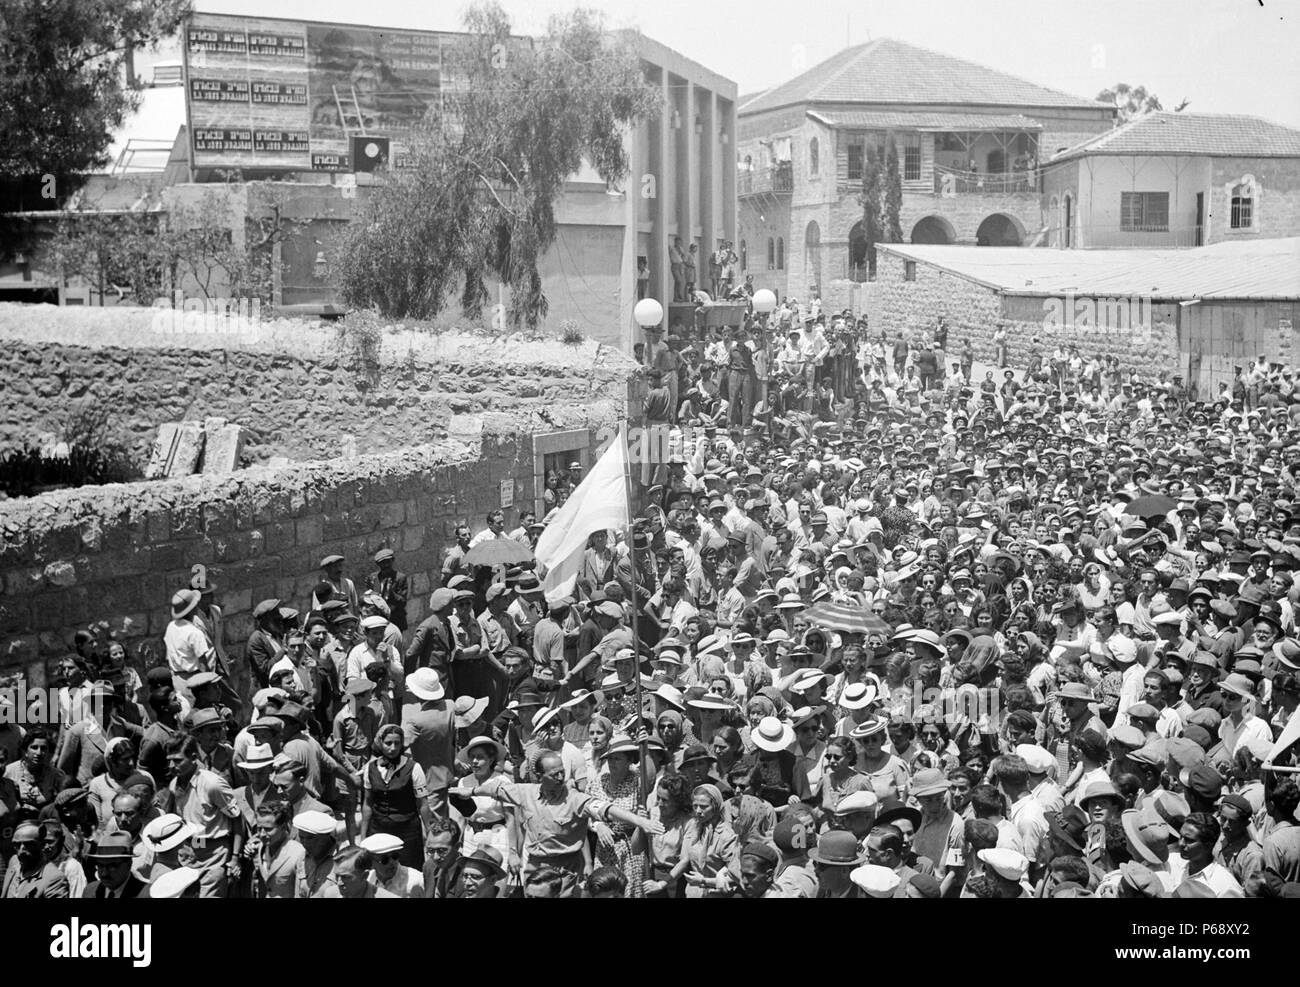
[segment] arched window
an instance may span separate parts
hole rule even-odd
[[[814,137],[810,140],[808,149],[809,159],[809,171],[811,176],[817,177],[819,169],[819,143],[818,138]]]
[[[783,238],[777,238],[776,266],[777,270],[784,270],[785,264],[784,243]]]
[[[811,221],[806,228],[805,239],[805,256],[804,265],[809,285],[819,289],[821,284],[821,258],[820,227],[816,221]]]
[[[1253,185],[1247,182],[1243,182],[1233,187],[1230,200],[1230,229],[1251,229],[1253,224]]]
[[[767,270],[775,270],[775,240],[769,237],[767,243]]]
[[[1049,201],[1048,212],[1049,220],[1047,224],[1050,231],[1050,236],[1049,243],[1052,247],[1058,245],[1060,241],[1060,230],[1055,226],[1059,215],[1059,204],[1058,197],[1053,195]]]
[[[747,243],[743,238],[740,242],[739,257],[740,267],[742,271],[747,270]]]
[[[743,170],[748,171],[753,171],[753,160],[752,155],[747,154],[744,158],[743,166]]]

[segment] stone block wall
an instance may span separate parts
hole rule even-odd
[[[1300,235],[1300,158],[1219,158],[1211,158],[1210,183],[1207,206],[1209,216],[1207,244],[1231,240],[1277,237],[1290,237]],[[1230,186],[1251,175],[1256,182],[1255,221],[1250,229],[1232,230],[1231,222]]]
[[[866,296],[866,312],[872,337],[883,330],[891,340],[900,332],[930,332],[937,327],[939,317],[943,315],[949,326],[949,352],[959,348],[962,338],[970,337],[978,362],[989,362],[993,355],[992,335],[1000,314],[1000,302],[997,292],[968,280],[920,263],[916,263],[916,281],[906,281],[904,258],[886,251],[879,251],[877,266],[877,277],[872,290]]]
[[[452,415],[493,411],[546,415],[557,407],[607,409],[626,406],[626,379],[636,364],[617,351],[588,340],[574,347],[551,337],[514,335],[492,336],[397,326],[378,332],[369,350],[334,325],[267,319],[245,334],[211,333],[172,325],[169,312],[123,307],[102,309],[0,304],[0,451],[60,433],[78,406],[92,405],[109,411],[109,440],[124,444],[143,461],[160,424],[218,416],[246,428],[245,459],[261,464],[275,457],[303,460],[391,450],[445,438]]]
[[[486,514],[500,505],[500,483],[513,480],[515,510],[506,510],[509,527],[518,524],[518,507],[532,505],[535,472],[532,436],[506,415],[490,415],[456,431],[478,436],[471,441],[445,441],[356,458],[249,468],[223,478],[205,477],[79,488],[0,505],[0,676],[21,671],[30,686],[45,684],[52,663],[70,650],[75,630],[105,619],[135,655],[145,643],[161,662],[171,594],[189,585],[194,566],[204,566],[225,614],[225,649],[237,664],[252,626],[252,607],[272,596],[305,611],[324,555],[345,555],[345,573],[361,586],[378,548],[393,548],[398,569],[411,575],[410,623],[422,619],[458,522],[481,530]],[[590,429],[591,452],[594,456],[600,428],[615,429],[620,411]]]
[[[1118,357],[1123,365],[1152,376],[1161,371],[1180,372],[1176,303],[1145,303],[1138,311],[1151,314],[1141,331],[1119,331],[1079,325],[1052,327],[1041,297],[1007,295],[922,262],[916,262],[915,281],[906,280],[905,259],[883,250],[879,255],[876,282],[864,297],[871,335],[883,329],[891,339],[901,330],[914,334],[933,332],[941,315],[949,325],[949,359],[960,347],[964,337],[971,341],[977,363],[995,363],[993,336],[1000,322],[1007,326],[1010,366],[1025,367],[1033,337],[1038,336],[1046,356],[1059,344],[1076,344],[1084,357],[1095,353]]]

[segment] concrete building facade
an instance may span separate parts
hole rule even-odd
[[[1231,115],[1154,112],[1055,155],[1043,168],[1043,202],[1049,245],[1062,248],[1191,247],[1246,239],[1288,237],[1300,234],[1300,131],[1252,117]]]

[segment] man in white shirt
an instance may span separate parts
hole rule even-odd
[[[1248,708],[1255,697],[1254,683],[1247,676],[1240,674],[1230,674],[1217,685],[1223,696],[1226,715],[1219,725],[1218,735],[1228,756],[1234,756],[1237,749],[1244,744],[1252,749],[1255,744],[1272,744],[1273,737],[1267,722],[1255,716]]]
[[[1040,855],[1047,847],[1048,826],[1042,805],[1029,789],[1029,767],[1023,759],[1015,755],[1005,755],[995,759],[992,768],[998,784],[1009,806],[1008,818],[1015,828],[1019,837],[1021,850],[1032,864],[1040,860]]]
[[[1186,863],[1185,877],[1174,894],[1179,897],[1244,898],[1243,889],[1227,867],[1213,861],[1214,849],[1221,833],[1221,827],[1216,818],[1208,813],[1192,813],[1185,820],[1179,833],[1179,849]]]
[[[212,670],[215,652],[207,637],[191,618],[200,604],[201,595],[198,590],[187,589],[176,592],[171,601],[172,619],[163,633],[169,667],[172,671],[174,688],[182,703],[182,714],[187,713],[192,705],[192,696],[186,684],[187,680],[199,673]]]
[[[486,519],[487,527],[475,535],[470,542],[470,549],[483,542],[495,538],[508,538],[505,529],[504,513],[500,510],[494,510],[488,514]]]

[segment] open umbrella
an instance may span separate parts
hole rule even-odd
[[[868,634],[874,632],[888,633],[889,627],[885,622],[870,611],[859,606],[828,601],[824,601],[814,605],[804,612],[803,617],[813,624],[841,632]]]
[[[486,539],[474,546],[468,551],[463,560],[466,565],[488,566],[505,565],[514,565],[534,560],[534,553],[529,547],[511,537]]]
[[[1145,518],[1163,517],[1178,506],[1177,502],[1167,496],[1159,495],[1147,495],[1131,501],[1124,509],[1123,513],[1129,515]]]

